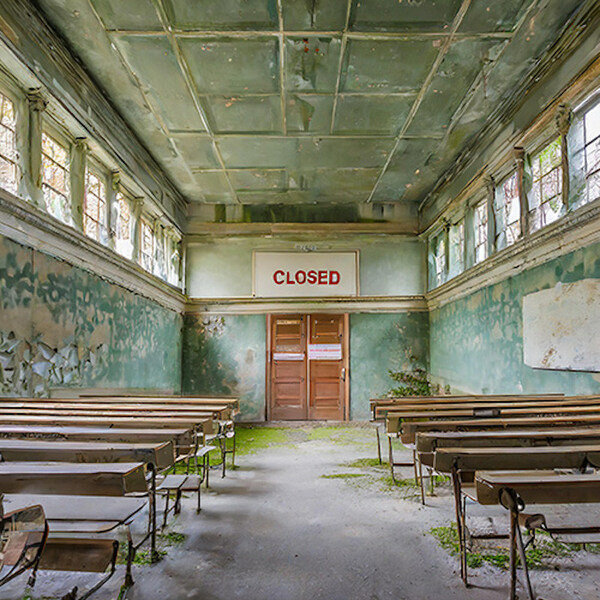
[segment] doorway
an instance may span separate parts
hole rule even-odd
[[[267,383],[267,420],[347,420],[349,416],[348,402],[349,396],[348,358],[349,351],[348,336],[348,314],[294,314],[290,315],[270,315],[267,320],[268,338]]]

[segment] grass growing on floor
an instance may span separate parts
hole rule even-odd
[[[289,429],[272,427],[264,427],[242,426],[237,425],[236,428],[236,454],[243,455],[249,454],[275,446],[290,445],[294,444],[293,430]]]
[[[344,463],[340,466],[351,468],[366,469],[389,470],[389,463],[386,461],[379,462],[378,458],[360,458],[355,460]]]
[[[584,548],[581,544],[569,544],[558,541],[542,533],[537,533],[535,546],[526,548],[526,557],[528,566],[535,569],[554,568],[549,563],[553,558],[568,557]],[[509,568],[509,552],[508,548],[498,546],[490,547],[480,546],[476,551],[467,553],[467,563],[469,567],[477,568],[487,563],[503,569]],[[429,532],[438,542],[441,547],[454,556],[459,556],[459,540],[456,524],[452,522],[451,526],[434,527]],[[597,552],[598,544],[586,545],[586,551]]]
[[[341,425],[337,426],[334,425],[330,426],[317,426],[304,429],[306,436],[306,441],[317,441],[326,440],[341,444],[358,444],[360,445],[373,443],[372,430],[356,427],[352,427]]]
[[[157,552],[159,561],[163,559],[168,553],[168,548],[174,545],[179,545],[185,542],[187,535],[179,532],[172,531],[167,533],[159,533],[157,536]],[[152,564],[150,549],[145,550],[138,550],[135,555],[133,562],[136,565],[148,565]],[[119,552],[117,560],[117,564],[126,564],[128,548],[126,543],[121,543],[119,547]]]
[[[355,478],[368,477],[368,475],[363,473],[337,473],[333,474],[329,474],[321,475],[321,478],[328,479],[350,479]]]

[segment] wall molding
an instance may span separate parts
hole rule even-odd
[[[424,296],[373,297],[365,297],[297,298],[229,298],[225,299],[209,298],[194,298],[187,301],[186,308],[186,314],[224,315],[229,314],[242,315],[259,314],[312,313],[378,313],[427,312],[428,308]]]
[[[571,211],[552,224],[524,238],[520,239],[512,245],[494,254],[487,259],[427,293],[426,298],[429,310],[433,310],[442,306],[470,295],[480,290],[495,284],[559,257],[596,243],[600,242],[600,198],[589,204]]]
[[[0,234],[16,242],[90,272],[117,285],[157,303],[165,308],[182,313],[185,307],[185,296],[176,288],[152,275],[133,262],[105,247],[73,228],[60,222],[31,204],[0,188]]]

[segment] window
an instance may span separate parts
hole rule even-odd
[[[486,201],[484,201],[474,208],[473,216],[475,245],[475,251],[474,262],[478,263],[486,259],[488,255],[488,214]]]
[[[438,237],[435,243],[434,265],[435,269],[435,285],[438,286],[445,282],[446,258],[446,247],[445,234],[441,233]]]
[[[88,168],[86,171],[86,179],[84,203],[83,218],[83,228],[85,234],[97,241],[106,244],[107,240],[107,224],[106,187],[105,178]]]
[[[496,221],[500,229],[499,234],[503,233],[504,235],[501,246],[504,247],[513,244],[519,237],[521,233],[520,216],[520,203],[518,183],[518,174],[515,172],[506,178],[496,191],[496,213],[497,217]]]
[[[555,221],[559,218],[562,207],[562,178],[561,155],[561,139],[557,139],[532,158],[532,190],[530,206],[531,224],[531,230],[535,231]]]
[[[17,192],[18,174],[16,140],[16,121],[14,105],[8,98],[0,93],[0,186],[14,194]]]
[[[70,193],[69,176],[69,153],[66,147],[61,144],[44,132],[42,136],[42,181],[43,195],[47,210],[51,215],[65,223],[70,224],[71,217],[69,197]]]
[[[155,239],[152,224],[142,217],[140,224],[140,260],[141,266],[149,272],[153,272]]]
[[[585,113],[583,122],[584,128],[584,147],[585,169],[586,191],[586,201],[590,202],[600,196],[600,102]]]
[[[118,211],[116,223],[116,251],[127,258],[132,258],[133,250],[133,246],[131,236],[132,217],[130,201],[122,191],[117,192],[117,211]]]
[[[457,275],[464,271],[464,219],[450,228],[449,235],[449,276],[452,277]]]
[[[167,266],[168,270],[167,275],[167,280],[171,285],[180,286],[179,275],[181,258],[180,251],[180,241],[172,238],[169,241],[169,247],[170,255]]]
[[[154,274],[162,279],[166,279],[167,275],[166,271],[164,239],[164,228],[160,226],[154,234]]]

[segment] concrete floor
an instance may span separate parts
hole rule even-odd
[[[222,480],[213,475],[212,490],[204,495],[202,515],[196,516],[193,497],[184,500],[182,513],[169,529],[187,534],[184,544],[170,548],[166,557],[156,566],[135,566],[135,586],[126,597],[136,600],[230,600],[238,598],[245,600],[453,600],[494,600],[507,598],[507,572],[488,565],[472,571],[473,589],[464,589],[458,574],[458,560],[443,551],[427,532],[432,526],[449,524],[453,519],[451,495],[444,489],[424,507],[401,490],[391,490],[369,478],[326,478],[322,475],[362,471],[342,465],[349,460],[376,456],[373,428],[356,426],[340,440],[319,439],[274,446],[238,457],[239,468]],[[591,555],[583,565],[570,564],[564,572],[534,571],[533,578],[537,592],[543,600],[600,599],[600,557]],[[53,597],[75,585],[84,590],[94,579],[81,574],[41,573],[32,598]],[[122,578],[121,566],[116,579],[92,597],[100,600],[116,598]],[[0,589],[0,599],[22,598],[24,580]]]

